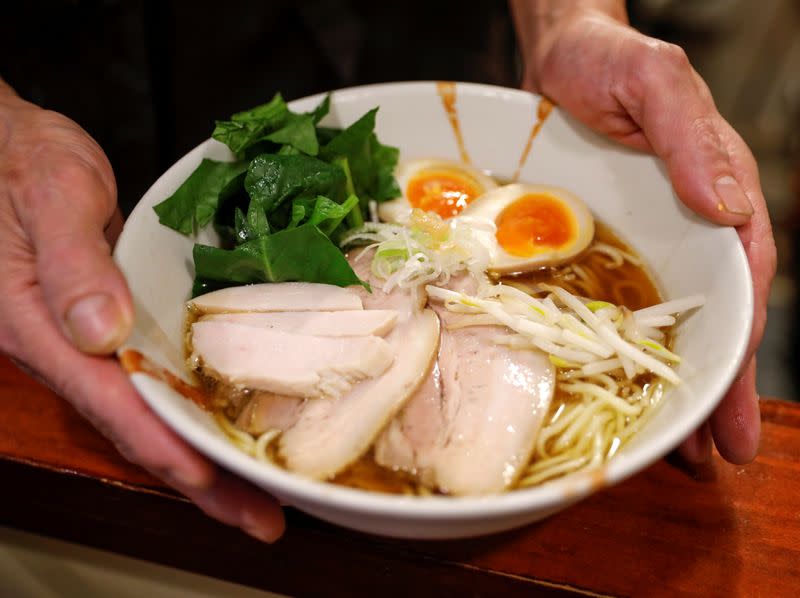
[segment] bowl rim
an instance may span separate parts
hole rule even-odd
[[[569,504],[603,487],[616,484],[641,471],[674,449],[686,436],[702,424],[722,399],[737,375],[746,353],[753,321],[753,285],[746,254],[735,229],[721,226],[717,233],[730,247],[730,268],[741,271],[737,279],[744,280],[744,306],[746,321],[731,350],[723,374],[715,378],[706,394],[715,398],[692,410],[690,416],[643,446],[616,456],[593,470],[575,473],[535,486],[492,495],[459,497],[443,496],[403,496],[361,490],[309,479],[276,466],[260,462],[241,452],[225,439],[213,435],[186,415],[170,408],[168,403],[139,390],[144,374],[129,374],[144,402],[179,436],[202,454],[265,489],[276,493],[289,502],[313,503],[342,510],[386,517],[414,517],[418,519],[442,521],[500,517]],[[338,89],[330,92],[332,101],[365,97],[382,97],[400,94],[431,93],[439,81],[427,80],[380,83]],[[129,223],[136,222],[139,212],[151,209],[145,200],[163,180],[174,178],[173,172],[184,162],[199,162],[214,141],[206,139],[179,159],[157,178],[131,212],[119,237],[114,253],[115,260],[120,247],[132,242],[133,228]],[[447,81],[456,85],[459,93],[536,102],[541,96],[517,89],[478,83]],[[312,94],[287,103],[292,110],[321,101],[328,93]],[[118,356],[125,348],[124,344],[118,351]]]

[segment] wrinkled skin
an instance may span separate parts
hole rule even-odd
[[[743,140],[719,114],[707,87],[679,47],[644,36],[624,23],[624,10],[619,2],[531,2],[511,0],[526,61],[522,87],[545,94],[577,118],[599,132],[630,147],[651,152],[663,159],[678,197],[692,210],[718,224],[736,226],[750,265],[754,287],[754,323],[745,361],[738,377],[708,422],[681,444],[680,453],[691,462],[704,462],[710,457],[712,435],[720,455],[734,463],[749,463],[757,454],[760,432],[758,397],[755,386],[755,353],[765,330],[767,296],[776,268],[776,250],[755,159]],[[603,10],[593,10],[589,5],[601,6]],[[540,6],[534,15],[531,5]]]
[[[74,405],[87,418],[116,445],[120,452],[189,497],[206,513],[268,542],[279,538],[285,526],[280,508],[271,498],[237,478],[218,469],[167,428],[142,401],[115,359],[109,355],[129,333],[132,322],[132,302],[126,283],[111,259],[110,245],[121,228],[121,218],[116,206],[116,189],[112,170],[102,150],[78,125],[61,115],[41,109],[8,94],[0,95],[0,234],[4,245],[0,263],[0,349]]]
[[[72,120],[22,101],[0,80],[0,236],[5,244],[0,257],[0,350],[67,399],[119,448],[120,452],[186,495],[208,514],[265,541],[275,541],[285,529],[280,507],[269,496],[213,465],[174,434],[144,404],[113,357],[109,356],[131,330],[133,309],[127,285],[111,259],[110,247],[121,227],[113,171],[99,146]],[[624,11],[616,1],[560,2],[511,0],[526,66],[523,88],[543,92],[591,127],[625,144],[656,153],[666,161],[672,181],[682,200],[695,211],[720,224],[736,225],[750,261],[756,294],[755,323],[744,370],[708,423],[683,444],[683,454],[696,462],[708,458],[712,433],[720,453],[731,462],[746,462],[755,456],[760,435],[753,354],[763,334],[766,298],[775,267],[775,250],[755,162],[745,144],[717,112],[707,88],[678,48],[647,38],[624,25]],[[712,183],[721,179],[729,183],[722,211]],[[542,18],[548,6],[558,6],[554,14]]]

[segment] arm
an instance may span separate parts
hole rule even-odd
[[[693,461],[703,461],[709,457],[711,434],[721,455],[731,462],[742,463],[752,460],[757,453],[760,430],[758,399],[755,387],[755,352],[762,338],[766,317],[766,302],[776,263],[776,251],[755,160],[743,140],[719,114],[706,84],[692,67],[681,48],[646,36],[628,26],[623,0],[509,0],[525,65],[521,87],[547,95],[571,114],[594,129],[626,145],[654,153],[663,159],[678,197],[695,212],[718,224],[736,226],[749,260],[755,291],[755,318],[747,356],[741,373],[707,424],[681,445],[681,454]]]
[[[133,321],[132,301],[125,280],[110,256],[110,248],[123,223],[116,204],[116,189],[112,169],[99,145],[71,119],[21,100],[0,78],[0,238],[4,239],[0,260],[0,351],[53,388],[114,442],[120,452],[189,497],[208,514],[266,541],[276,540],[283,530],[283,517],[277,504],[262,492],[221,471],[175,435],[145,405],[114,358],[109,356],[127,337]]]

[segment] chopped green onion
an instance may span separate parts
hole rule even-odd
[[[616,308],[616,306],[610,303],[605,301],[601,301],[597,300],[598,301],[591,301],[586,304],[586,307],[592,311],[592,312],[596,312],[602,309],[609,308]]]
[[[554,365],[559,368],[566,369],[576,369],[582,367],[581,364],[574,363],[552,354],[549,354],[548,357],[550,362]]]

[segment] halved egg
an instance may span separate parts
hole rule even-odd
[[[592,214],[582,200],[566,190],[548,186],[521,184],[512,184],[497,188],[481,196],[462,212],[463,217],[493,223],[494,227],[485,227],[494,232],[485,234],[491,255],[489,270],[498,273],[519,273],[567,262],[584,251],[593,240],[595,227]]]
[[[407,224],[412,208],[418,208],[436,213],[444,218],[449,218],[457,215],[476,198],[487,191],[497,188],[497,183],[490,177],[478,170],[462,163],[436,159],[419,159],[402,162],[398,167],[395,174],[402,193],[401,197],[379,204],[378,209],[379,217],[383,222]]]

